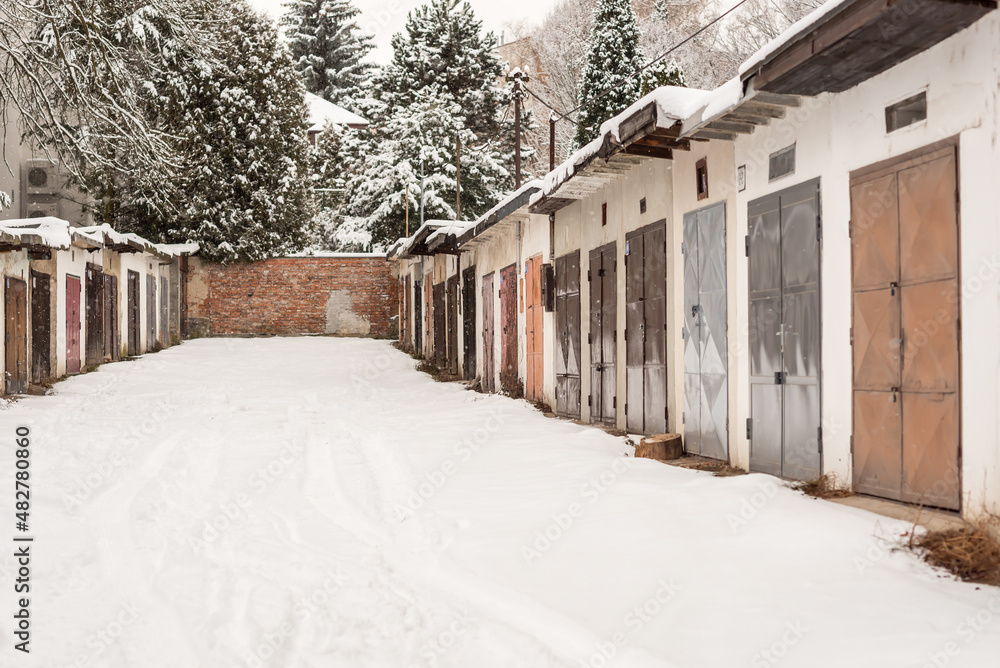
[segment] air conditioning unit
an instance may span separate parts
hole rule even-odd
[[[27,160],[24,169],[24,181],[26,195],[57,195],[61,188],[61,181],[58,168],[47,160],[41,159]]]
[[[49,202],[43,202],[31,201],[26,204],[25,218],[59,217],[59,204],[57,201]]]

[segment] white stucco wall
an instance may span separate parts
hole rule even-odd
[[[962,443],[963,511],[967,516],[984,509],[1000,513],[1000,345],[1000,291],[998,285],[1000,250],[1000,121],[1000,17],[995,11],[966,30],[919,55],[843,93],[803,100],[803,105],[783,119],[736,141],[736,165],[747,165],[747,189],[737,197],[737,239],[747,234],[747,204],[752,200],[814,178],[820,178],[823,233],[821,257],[823,470],[849,482],[852,478],[852,363],[849,331],[851,320],[850,172],[954,137],[957,141],[960,197],[960,279],[963,290],[961,305]],[[884,107],[926,90],[928,119],[887,135]],[[747,350],[748,301],[747,260],[741,253],[736,258],[737,298],[735,320],[739,350]],[[796,173],[768,184],[767,161],[769,153],[796,143]],[[749,417],[749,387],[743,380],[739,384],[737,416],[742,420]],[[745,379],[749,369],[747,355],[739,355],[739,375]],[[733,430],[742,450],[749,447],[741,430]]]

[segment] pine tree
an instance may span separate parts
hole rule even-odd
[[[146,191],[121,178],[108,185],[97,184],[94,191],[99,198],[114,201],[113,219],[103,219],[156,241],[195,241],[201,244],[203,257],[220,261],[253,260],[299,249],[309,211],[307,119],[302,82],[271,23],[256,14],[243,0],[215,5],[204,19],[217,24],[215,61],[207,61],[183,51],[149,87],[156,91],[155,114],[158,125],[172,137],[180,166],[173,185],[179,201],[170,212],[150,199]]]
[[[599,0],[594,13],[594,27],[579,94],[579,101],[582,106],[578,119],[580,125],[575,139],[579,147],[592,140],[597,134],[602,122],[624,110],[640,96],[641,82],[638,73],[642,65],[643,55],[640,48],[640,34],[635,14],[629,0]]]
[[[502,101],[502,91],[495,85],[502,72],[502,65],[496,52],[497,40],[492,32],[482,34],[482,22],[476,18],[469,3],[456,0],[433,0],[408,14],[405,30],[392,38],[393,58],[382,74],[379,83],[389,116],[414,102],[424,88],[435,86],[459,104],[466,118],[466,126],[479,137],[494,136],[499,129],[499,111]]]
[[[307,90],[341,106],[356,110],[358,101],[363,98],[375,66],[365,60],[373,45],[371,36],[362,33],[356,22],[361,11],[348,0],[291,0],[285,5],[287,12],[281,19],[295,66],[303,78]]]
[[[643,72],[641,78],[641,87],[640,96],[644,96],[659,87],[664,86],[686,86],[684,72],[678,63],[672,59],[666,59],[661,60]]]
[[[365,230],[370,234],[371,248],[382,248],[404,234],[408,191],[410,234],[419,226],[421,190],[423,186],[425,219],[455,219],[456,173],[455,159],[456,137],[462,137],[462,210],[464,218],[476,217],[494,205],[496,196],[511,181],[502,155],[494,144],[475,146],[476,136],[467,128],[462,108],[436,87],[429,87],[419,93],[410,107],[400,109],[386,122],[383,131],[389,138],[367,157],[363,168],[348,181],[347,190],[351,195],[343,230],[355,234]]]

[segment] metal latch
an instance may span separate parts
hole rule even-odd
[[[780,371],[774,373],[774,384],[778,385],[785,384],[787,373]]]

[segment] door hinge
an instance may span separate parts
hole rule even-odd
[[[624,411],[627,416],[628,413],[628,403],[626,402],[624,407]]]
[[[686,244],[687,243],[683,242],[681,244],[681,251],[682,255],[685,254],[686,254]]]
[[[587,278],[588,282],[591,282],[592,278],[591,274],[591,270],[588,270],[587,274]]]
[[[617,342],[617,330],[615,329],[616,330],[612,330],[612,337],[613,341]]]
[[[752,440],[752,418],[746,418],[746,436],[747,440]]]
[[[681,331],[682,336],[682,340],[686,340],[687,336],[687,331],[686,327],[682,327],[682,333]]]
[[[682,412],[682,424],[686,424],[686,412]]]
[[[668,420],[668,409],[665,405],[664,409],[664,413],[665,425],[667,424]]]
[[[615,395],[613,398],[613,408],[616,408],[617,406],[617,398]]]
[[[821,240],[822,225],[820,216],[817,213],[816,222],[816,238],[818,241]]]
[[[821,426],[817,428],[817,435],[818,453],[821,454],[823,453],[823,434]]]
[[[746,257],[749,257],[750,253],[750,239],[749,235],[745,235],[745,253]]]
[[[592,406],[592,395],[589,395],[588,398],[588,407]]]
[[[591,344],[592,342],[592,338],[590,333],[588,333],[588,344]]]

